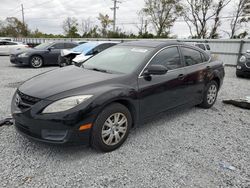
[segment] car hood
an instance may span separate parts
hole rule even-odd
[[[121,74],[112,74],[99,72],[85,69],[80,67],[72,66],[67,67],[58,69],[41,74],[30,79],[20,86],[19,89],[24,94],[42,99],[48,98],[55,95],[74,89],[94,87],[102,86],[105,81],[117,79],[116,78],[121,76]]]
[[[64,50],[61,50],[61,56],[64,57],[72,54],[77,55],[81,54],[81,52],[77,52],[70,50],[66,49],[62,49]]]

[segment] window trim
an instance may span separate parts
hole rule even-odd
[[[139,78],[144,78],[143,76],[143,72],[144,72],[146,68],[157,54],[166,49],[172,47],[177,47],[180,54],[182,63],[185,66],[175,69],[167,71],[169,72],[173,72],[177,70],[186,69],[188,67],[194,67],[192,66],[202,65],[206,63],[209,63],[210,62],[212,58],[210,54],[208,61],[203,62],[201,63],[188,66],[187,67],[185,62],[184,63],[183,55],[181,49],[181,47],[185,47],[190,48],[197,51],[201,53],[205,53],[201,51],[203,50],[197,49],[198,47],[187,46],[182,44],[179,45],[172,45],[165,47],[162,48],[155,53],[146,64],[140,73],[138,77]]]
[[[181,53],[185,66],[183,67],[190,67],[200,65],[207,63],[211,61],[212,57],[210,55],[208,61],[204,61],[204,62],[192,65],[188,65],[190,66],[186,65],[183,55],[183,54],[181,50],[181,47],[188,48],[195,50],[202,54],[203,53],[205,52],[201,52],[203,51],[199,49],[195,49],[199,47],[194,48],[191,46],[180,45],[180,47],[179,45]]]
[[[184,64],[182,63],[184,63],[182,59],[182,55],[180,49],[179,50],[179,45],[169,45],[171,46],[167,46],[162,48],[155,53],[146,64],[140,73],[138,77],[139,78],[143,78],[143,73],[148,65],[149,65],[154,58],[156,56],[162,51],[168,48],[175,47],[177,47],[180,57],[182,65],[183,65],[182,67],[175,69],[167,71],[170,72],[181,69],[185,68]]]

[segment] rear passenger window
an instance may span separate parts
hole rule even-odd
[[[53,47],[55,48],[53,49],[64,49],[64,43],[57,43],[52,46]]]
[[[63,48],[68,49],[69,49],[73,48],[77,46],[77,44],[71,43],[65,43],[65,47]]]
[[[210,57],[208,54],[204,53],[202,53],[203,57],[203,61],[205,62],[209,61]]]
[[[17,45],[17,43],[10,42],[6,42],[6,45]]]
[[[202,44],[195,44],[195,46],[196,46],[202,49],[202,50],[206,50],[205,46]]]
[[[160,52],[155,56],[151,62],[151,64],[157,64],[165,66],[168,70],[171,70],[176,69],[182,67],[182,65],[180,55],[177,47],[171,47],[166,49],[165,49]]]
[[[198,64],[203,62],[202,55],[201,57],[201,52],[198,51],[190,48],[185,47],[181,47],[181,49],[184,59],[186,65],[189,66]]]

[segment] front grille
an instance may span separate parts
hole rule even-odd
[[[246,67],[249,68],[250,68],[250,61],[246,62]]]
[[[40,101],[40,99],[35,97],[30,96],[23,93],[18,90],[17,89],[17,94],[18,94],[22,102],[30,105],[33,105]]]

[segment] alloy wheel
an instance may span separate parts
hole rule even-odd
[[[38,68],[42,66],[43,61],[41,57],[36,56],[31,59],[31,63],[34,68]]]
[[[123,113],[114,113],[108,117],[103,125],[101,134],[102,136],[102,140],[106,145],[111,146],[118,144],[123,138],[125,135],[127,131],[128,127],[128,121],[126,117]]]
[[[208,90],[207,95],[207,101],[209,105],[213,104],[215,102],[217,95],[217,89],[216,85],[211,85]]]

